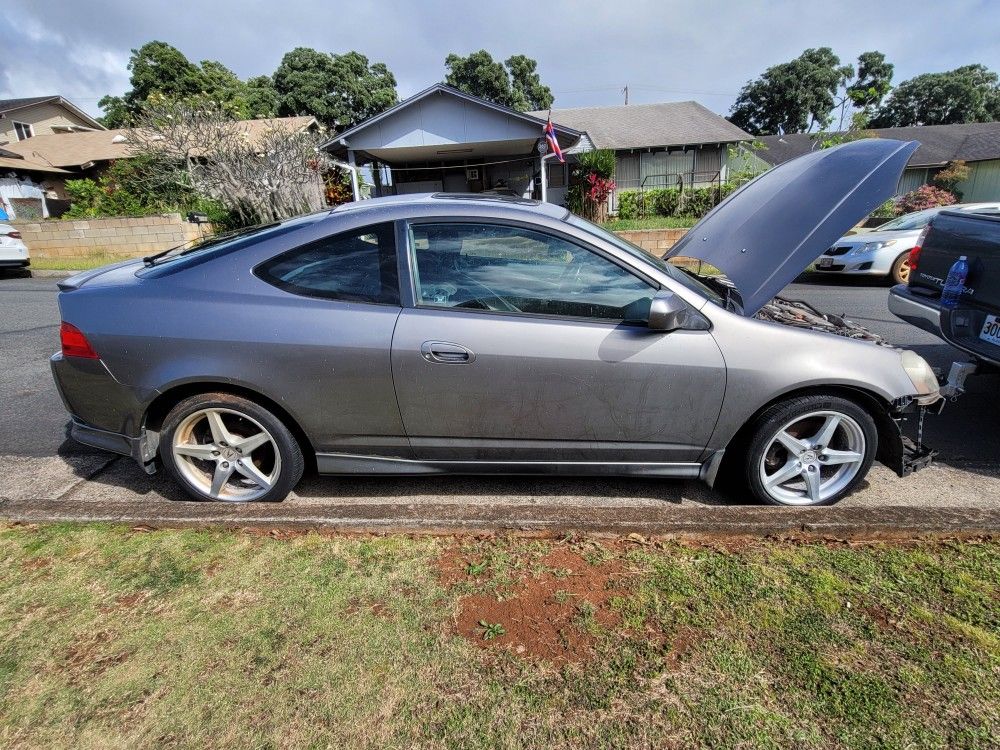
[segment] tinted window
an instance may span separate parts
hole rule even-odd
[[[264,280],[292,293],[346,301],[388,304],[399,304],[398,283],[393,226],[391,222],[359,229],[325,238],[276,257],[258,267],[257,273]]]
[[[646,311],[655,291],[652,286],[602,256],[560,238],[523,228],[495,225],[456,223],[452,224],[417,224],[410,227],[410,241],[415,260],[415,279],[418,304],[428,306],[604,319],[618,321],[641,314],[644,305]]]

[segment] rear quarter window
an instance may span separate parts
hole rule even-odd
[[[399,295],[394,228],[391,221],[352,230],[324,238],[279,255],[259,265],[254,273],[264,281],[293,294],[350,302],[399,305]]]

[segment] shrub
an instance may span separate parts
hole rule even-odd
[[[684,192],[679,213],[685,216],[702,217],[718,204],[723,199],[736,189],[737,185],[733,183],[726,183],[721,185],[701,188],[694,188]]]
[[[592,173],[604,179],[611,179],[615,176],[616,160],[614,151],[610,149],[596,149],[591,151],[580,153],[577,158],[580,170],[584,173]]]
[[[957,184],[967,179],[971,173],[971,170],[963,160],[958,160],[947,163],[949,164],[937,173],[931,178],[931,184],[937,187],[955,194],[957,200],[961,200],[963,194],[955,189]]]
[[[618,193],[617,200],[617,215],[619,219],[626,220],[632,220],[640,217],[641,211],[640,201],[641,197],[639,192],[635,190],[626,190]]]
[[[898,213],[904,214],[935,207],[955,204],[958,200],[953,193],[932,185],[924,185],[898,198],[896,205]]]

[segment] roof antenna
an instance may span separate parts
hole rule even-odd
[[[627,107],[628,104],[629,90],[627,83],[621,92],[624,93],[624,103]]]

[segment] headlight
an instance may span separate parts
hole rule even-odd
[[[918,404],[926,405],[933,403],[939,399],[939,387],[937,378],[929,364],[922,357],[910,350],[903,350],[901,354],[901,365],[914,386]]]
[[[853,255],[860,255],[865,254],[885,248],[896,244],[897,240],[890,240],[886,241],[870,242],[856,248],[849,254]]]

